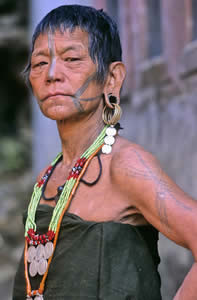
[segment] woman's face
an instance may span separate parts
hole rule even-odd
[[[36,97],[41,110],[45,116],[55,120],[63,120],[69,118],[79,117],[79,114],[83,115],[91,112],[95,110],[101,102],[102,95],[104,87],[95,81],[96,67],[89,54],[88,48],[89,46],[88,33],[77,28],[73,32],[67,31],[63,33],[57,31],[53,33],[40,34],[36,40],[31,60],[31,66],[29,78],[35,97]]]

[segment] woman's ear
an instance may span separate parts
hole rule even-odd
[[[104,94],[105,102],[108,107],[113,108],[110,102],[109,103],[109,99],[108,95],[111,94],[115,97],[117,98],[117,103],[121,102],[120,101],[120,91],[123,84],[126,73],[126,70],[124,64],[121,62],[117,61],[110,64],[109,69],[109,70],[105,84],[104,89]]]

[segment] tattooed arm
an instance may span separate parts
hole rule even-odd
[[[197,300],[197,286],[196,282],[197,278],[197,201],[194,200],[180,189],[162,170],[157,161],[150,153],[146,152],[140,147],[136,145],[131,145],[119,151],[119,153],[114,156],[112,163],[112,178],[120,188],[125,195],[130,197],[132,203],[150,224],[151,224],[170,239],[178,244],[191,250],[194,256],[195,262],[192,268],[186,277],[181,287],[173,300]]]

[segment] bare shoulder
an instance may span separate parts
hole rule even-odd
[[[111,179],[112,181],[125,197],[129,197],[132,201],[133,205],[140,209],[140,205],[148,205],[148,199],[152,199],[152,197],[147,198],[149,194],[156,191],[158,186],[163,185],[170,185],[169,181],[167,181],[164,173],[158,161],[155,156],[151,153],[147,151],[142,147],[138,145],[120,137],[117,141],[116,147],[114,150],[110,166],[111,170]],[[144,196],[146,193],[146,197]]]
[[[151,153],[145,150],[144,148],[121,137],[119,137],[117,142],[117,146],[114,150],[111,166],[111,170],[112,174],[116,180],[121,180],[121,176],[125,180],[127,176],[127,178],[139,178],[144,179],[148,176],[151,176],[152,172],[158,170],[159,172],[160,168],[158,161],[155,156]]]
[[[192,232],[197,232],[197,220],[196,222],[197,206],[196,201],[188,195],[164,172],[160,166],[160,164],[154,156],[138,145],[129,142],[121,138],[117,140],[118,144],[114,148],[113,156],[111,162],[111,176],[114,183],[120,188],[122,193],[132,201],[132,205],[135,206],[148,222],[169,238],[178,244],[188,248],[193,248],[197,255],[197,245],[193,240],[193,236]],[[185,229],[182,225],[184,221]]]

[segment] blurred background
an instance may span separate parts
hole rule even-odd
[[[60,149],[55,124],[41,116],[34,99],[24,83],[21,73],[27,61],[32,31],[39,20],[52,8],[65,4],[80,4],[89,5],[106,10],[116,21],[119,27],[123,49],[123,58],[127,68],[127,77],[123,88],[121,101],[123,110],[122,125],[124,129],[121,134],[144,147],[156,155],[164,169],[186,192],[197,199],[197,142],[196,138],[197,118],[197,103],[196,99],[197,85],[197,0],[94,0],[84,1],[48,0],[0,0],[0,54],[1,58],[0,89],[1,98],[0,103],[0,294],[1,300],[11,300],[14,274],[23,249],[23,228],[21,214],[26,207],[29,200],[36,175],[43,166],[47,165]],[[162,280],[162,290],[163,300],[168,300],[172,298],[193,261],[191,254],[186,250],[176,245],[160,235],[159,249],[162,261],[159,268]]]

